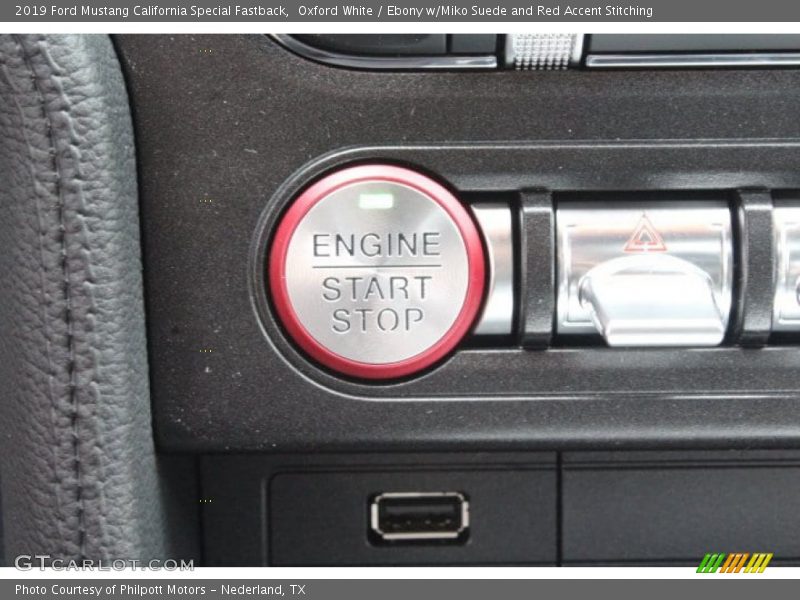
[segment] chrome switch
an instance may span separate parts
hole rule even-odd
[[[515,297],[514,288],[514,249],[512,216],[510,207],[507,202],[487,203],[472,204],[471,208],[483,236],[486,247],[487,273],[487,291],[483,309],[473,332],[477,335],[510,335],[513,331]]]
[[[724,339],[731,307],[733,270],[730,210],[725,202],[676,201],[643,203],[624,202],[614,203],[564,202],[557,208],[558,280],[557,330],[559,334],[581,334],[600,333],[610,346],[715,346]]]
[[[800,331],[800,202],[791,203],[776,201],[773,213],[773,227],[776,251],[775,276],[776,289],[773,310],[773,321],[772,330],[777,331]]]

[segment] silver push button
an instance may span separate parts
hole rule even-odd
[[[587,334],[600,332],[610,346],[712,346],[721,343],[727,328],[731,305],[732,273],[731,213],[724,202],[677,201],[666,203],[621,203],[609,204],[565,202],[557,208],[558,284],[557,331],[561,334]]]
[[[777,331],[800,331],[800,202],[788,203],[776,201],[773,213],[773,228],[775,239],[776,256],[775,273],[776,290],[773,311],[773,319],[772,330]]]
[[[367,165],[340,170],[318,181],[299,196],[281,221],[272,243],[270,259],[270,289],[276,311],[290,336],[311,356],[332,369],[353,376],[376,379],[400,377],[422,370],[449,353],[472,327],[483,299],[485,270],[483,243],[467,209],[444,187],[427,177],[411,170],[388,165]]]

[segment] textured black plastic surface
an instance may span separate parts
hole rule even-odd
[[[293,36],[305,43],[318,48],[343,54],[384,56],[431,55],[444,54],[447,50],[447,36],[443,34],[316,34],[312,35],[299,35]]]
[[[500,470],[492,468],[474,467],[470,470],[446,469],[317,473],[288,473],[275,476],[269,484],[271,553],[269,563],[278,566],[308,565],[449,564],[556,564],[556,470],[532,469]],[[377,546],[368,542],[368,500],[380,492],[461,492],[468,497],[470,514],[469,538],[464,545],[434,544],[389,544]]]
[[[765,349],[629,350],[558,348],[545,351],[475,348],[458,352],[444,364],[415,380],[384,386],[364,385],[335,378],[307,362],[285,339],[270,313],[260,281],[269,229],[296,189],[335,165],[366,160],[396,161],[436,173],[459,192],[513,191],[535,187],[562,191],[733,190],[740,188],[800,188],[800,124],[793,109],[800,99],[800,71],[488,73],[367,73],[328,68],[296,57],[261,36],[157,37],[121,36],[117,40],[128,75],[138,134],[152,377],[157,432],[162,448],[185,450],[481,449],[562,448],[606,446],[795,446],[800,444],[800,404],[796,374],[800,352],[790,345]]]
[[[563,459],[562,500],[563,563],[597,563],[658,562],[697,564],[706,552],[771,552],[784,564],[800,564],[800,538],[797,534],[797,507],[800,502],[800,454],[763,452],[647,453],[622,453],[566,454]]]
[[[377,564],[554,563],[556,559],[556,455],[552,453],[505,454],[501,453],[469,454],[409,454],[254,456],[228,455],[202,457],[204,500],[202,504],[207,566],[287,564]],[[411,486],[442,490],[449,485],[462,487],[470,497],[473,524],[468,545],[452,547],[372,547],[367,538],[367,495],[390,490],[383,486]]]
[[[0,567],[8,566],[5,559],[4,543],[3,524],[3,520],[4,519],[0,518]],[[0,494],[0,514],[2,514],[2,494]]]
[[[762,346],[768,341],[771,331],[775,285],[774,266],[777,258],[772,229],[772,212],[773,204],[770,192],[763,190],[743,190],[737,195],[736,212],[737,235],[734,242],[742,249],[738,285],[739,300],[738,305],[740,313],[738,321],[740,329],[738,339],[740,344],[751,346]]]
[[[456,54],[491,54],[495,52],[497,47],[498,35],[486,34],[454,34],[449,36],[449,52]]]
[[[555,224],[552,196],[546,191],[523,191],[519,201],[520,236],[517,271],[521,290],[519,298],[521,345],[527,348],[547,348],[552,340],[555,309]]]
[[[419,454],[337,454],[256,456],[224,455],[202,457],[201,466],[204,493],[202,507],[207,566],[254,566],[272,564],[316,564],[509,563],[697,565],[706,552],[774,552],[773,564],[800,564],[800,543],[796,528],[796,508],[800,499],[800,451],[631,451],[547,453]],[[454,485],[470,488],[472,508],[472,546],[441,548],[373,548],[366,539],[366,497],[389,485],[425,485],[431,489]],[[519,531],[507,531],[512,520]]]

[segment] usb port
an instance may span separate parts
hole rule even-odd
[[[419,542],[462,543],[466,541],[469,531],[469,504],[466,496],[459,492],[396,492],[394,493],[381,493],[373,497],[370,504],[370,526],[372,539],[378,543],[389,542]]]

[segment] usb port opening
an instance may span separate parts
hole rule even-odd
[[[371,500],[369,514],[371,540],[376,543],[444,543],[461,544],[467,540],[469,533],[469,503],[465,494],[458,492],[393,492],[376,494]]]

